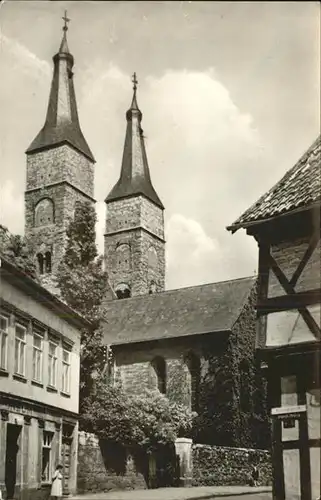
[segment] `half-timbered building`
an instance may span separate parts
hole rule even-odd
[[[289,172],[251,207],[232,225],[227,228],[233,232],[243,228],[256,239],[259,249],[259,286],[257,304],[257,349],[268,377],[272,424],[272,442],[274,477],[274,498],[278,500],[297,498],[304,500],[318,499],[320,495],[320,306],[321,299],[320,288],[320,168],[321,142],[319,137]]]

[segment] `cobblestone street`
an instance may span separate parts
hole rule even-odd
[[[238,497],[244,500],[272,500],[271,489],[267,487],[259,487],[255,488],[247,487],[224,487],[202,486],[201,487],[183,488],[163,488],[151,490],[142,490],[120,491],[109,492],[104,493],[80,495],[72,498],[75,500],[206,500],[211,500],[221,497],[227,499]]]

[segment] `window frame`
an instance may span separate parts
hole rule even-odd
[[[58,354],[59,342],[49,338],[48,343],[48,386],[57,389],[58,367],[58,360],[59,358]],[[50,352],[50,345],[54,345],[55,347],[55,353],[53,356]],[[55,370],[53,372],[52,367],[51,363],[53,361],[52,360],[55,360],[54,366]],[[51,378],[53,373],[55,374],[54,379],[54,385]]]
[[[55,206],[54,202],[49,196],[42,198],[38,201],[34,207],[34,226],[35,228],[48,226],[55,224]],[[44,205],[44,202],[49,202],[50,208],[51,208],[51,212],[50,214],[51,216],[50,220],[44,220],[40,221],[39,217],[40,217],[38,212],[42,205]]]
[[[71,380],[71,350],[63,346],[62,349],[62,363],[61,384],[61,391],[66,394],[70,394]],[[65,367],[67,367],[67,371],[68,375],[67,380],[67,386],[65,383]],[[67,353],[68,355],[68,361],[64,361],[64,354]]]
[[[53,432],[48,431],[44,430],[42,434],[42,441],[41,456],[42,460],[41,461],[41,483],[43,484],[47,484],[51,482],[52,476],[52,445],[54,434]],[[43,474],[44,466],[43,468],[44,460],[44,450],[47,450],[48,456],[48,461],[46,466],[47,472],[46,476],[44,479]],[[46,442],[46,438],[49,438],[49,442]]]
[[[32,380],[39,383],[43,383],[43,371],[44,361],[43,363],[44,357],[44,334],[39,331],[35,329],[33,329],[32,336],[33,341],[32,346]],[[40,353],[40,369],[39,367],[40,377],[36,378],[34,361],[35,351],[39,353]],[[35,341],[35,336],[39,338],[40,338],[41,343],[41,347],[40,348],[36,346],[35,347],[34,339]]]
[[[26,376],[26,364],[27,332],[27,328],[24,324],[19,321],[15,321],[15,336],[14,359],[14,373],[19,376],[24,377]],[[24,329],[24,339],[17,338],[17,327],[20,328]],[[24,370],[20,371],[21,359],[21,346],[23,346],[23,369]],[[17,341],[19,345],[18,351],[19,353],[19,359],[17,364],[17,361],[16,356],[17,352]],[[18,363],[18,368],[17,366]]]
[[[166,395],[167,391],[167,366],[165,358],[161,356],[156,356],[151,362],[151,366],[155,374],[156,378],[156,389],[162,394]]]
[[[0,317],[6,321],[6,330],[3,330],[0,326],[0,370],[4,370],[7,371],[8,367],[8,343],[9,333],[10,317],[1,312]],[[4,357],[4,362],[2,365],[3,353],[3,339],[5,340]]]

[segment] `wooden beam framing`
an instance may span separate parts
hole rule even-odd
[[[288,295],[295,295],[296,293],[294,288],[289,282],[284,274],[277,264],[273,257],[269,255],[270,268],[272,269],[280,283],[283,288]],[[312,316],[309,312],[305,307],[298,307],[298,310],[302,316],[308,327],[318,341],[321,337],[321,332],[320,328],[317,324]]]
[[[256,307],[259,315],[288,310],[301,308],[306,306],[313,305],[320,303],[321,299],[321,288],[318,289],[305,291],[301,292],[263,299],[264,300],[259,301]]]
[[[308,261],[312,255],[320,239],[320,234],[315,233],[312,237],[310,241],[309,245],[302,259],[292,277],[289,283],[291,286],[295,287],[295,286],[303,271]]]

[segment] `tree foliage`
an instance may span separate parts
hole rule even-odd
[[[36,267],[26,240],[25,238],[19,235],[11,234],[8,229],[4,226],[0,224],[0,252],[4,258],[23,271],[29,276],[35,279],[37,278],[36,271]]]
[[[100,318],[100,305],[108,284],[107,274],[103,270],[103,261],[102,257],[97,257],[97,250],[95,240],[96,235],[95,231],[96,215],[94,208],[89,202],[78,202],[75,209],[74,218],[70,223],[67,232],[67,243],[66,250],[58,271],[58,284],[62,298],[73,308],[98,327]]]
[[[137,395],[128,394],[119,386],[115,386],[99,381],[96,386],[95,393],[90,395],[84,402],[81,423],[84,428],[93,432],[101,439],[126,447],[139,447],[147,451],[155,450],[160,445],[172,444],[178,436],[188,436],[192,428],[192,422],[195,415],[185,406],[171,401],[157,390],[153,391],[146,390]]]
[[[71,221],[67,230],[67,244],[65,253],[58,270],[57,281],[61,297],[65,302],[92,323],[92,330],[82,331],[81,346],[80,398],[81,408],[83,399],[92,389],[93,384],[92,377],[93,372],[102,370],[104,365],[103,349],[101,340],[102,336],[102,330],[99,325],[101,317],[100,308],[101,302],[108,286],[108,278],[103,269],[103,258],[98,256],[95,240],[96,235],[95,231],[96,215],[94,208],[90,202],[77,202],[74,217]]]

